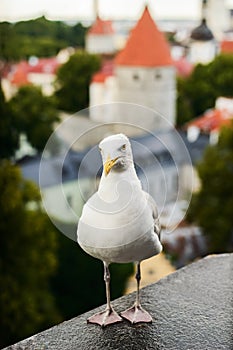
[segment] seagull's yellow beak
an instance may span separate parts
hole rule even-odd
[[[104,171],[106,176],[108,175],[111,169],[119,158],[120,157],[113,158],[115,159],[110,159],[110,157],[109,155],[104,165]]]

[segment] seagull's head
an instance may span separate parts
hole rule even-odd
[[[114,171],[119,172],[127,170],[129,166],[133,165],[133,159],[131,147],[129,140],[124,134],[117,134],[115,135],[109,136],[105,138],[100,142],[99,147],[102,157],[105,176],[106,176],[111,172],[109,171]]]

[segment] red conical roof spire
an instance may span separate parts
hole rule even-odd
[[[116,60],[116,64],[120,65],[139,66],[146,66],[150,67],[161,66],[165,66],[172,65],[172,61],[170,53],[170,49],[165,37],[158,29],[151,16],[147,6],[146,5],[142,16],[134,28],[131,33],[124,49],[117,55]]]
[[[97,14],[97,17],[94,23],[88,31],[88,36],[89,34],[96,35],[103,35],[114,34],[114,31],[112,26],[112,22],[109,20],[102,20]]]

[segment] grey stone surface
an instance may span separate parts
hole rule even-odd
[[[211,256],[181,269],[156,283],[142,289],[142,305],[153,315],[153,324],[131,326],[127,321],[102,329],[98,326],[85,323],[87,318],[102,307],[70,320],[7,348],[9,350],[44,350],[48,349],[55,350],[117,350],[145,350],[149,349],[184,350],[219,350],[223,349],[233,350],[233,254],[224,254]],[[114,301],[114,307],[119,312],[130,306],[134,300],[136,294],[132,293]]]

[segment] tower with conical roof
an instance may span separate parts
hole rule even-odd
[[[190,62],[195,63],[193,64],[200,63],[206,64],[213,60],[217,52],[217,48],[215,39],[212,32],[207,25],[207,4],[208,4],[207,0],[202,0],[202,15],[201,24],[192,30],[190,37],[189,52],[189,58]]]
[[[120,101],[133,103],[148,107],[160,113],[165,118],[158,118],[158,122],[155,128],[167,128],[168,124],[165,120],[169,121],[171,126],[175,124],[176,84],[175,69],[172,60],[169,46],[164,35],[160,32],[150,14],[148,7],[146,6],[141,17],[131,33],[125,47],[117,56],[115,60],[116,90],[116,100]]]
[[[97,54],[112,54],[116,52],[115,43],[115,35],[112,24],[111,20],[102,20],[99,15],[98,6],[98,0],[94,0],[93,4],[95,20],[93,24],[88,31],[86,35],[85,45],[87,52]]]

